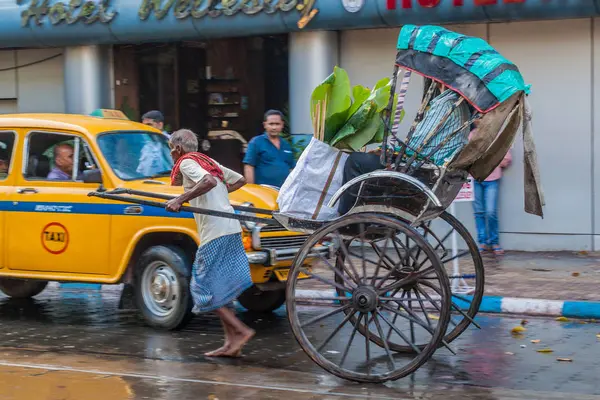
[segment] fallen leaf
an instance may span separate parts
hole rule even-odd
[[[544,349],[538,349],[537,352],[542,353],[552,353],[553,351],[552,349],[546,348]]]
[[[569,320],[569,319],[563,316],[559,317],[558,317],[554,320],[561,322],[568,322]]]
[[[513,334],[517,334],[526,331],[527,329],[522,326],[517,326],[513,328],[512,327],[511,333]]]
[[[439,320],[439,317],[434,315],[428,314],[428,317],[433,320]]]
[[[573,272],[571,275],[574,277],[576,277],[580,276],[580,273],[578,272]]]
[[[531,340],[531,343],[536,344],[541,342],[541,340],[537,339],[533,340]]]
[[[557,361],[564,362],[572,362],[573,360],[569,358],[557,358]]]
[[[599,340],[600,338],[600,334],[597,334],[596,336]]]

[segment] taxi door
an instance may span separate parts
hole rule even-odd
[[[98,184],[82,183],[77,172],[81,163],[91,154],[86,141],[76,133],[70,134],[45,131],[24,131],[25,139],[22,168],[17,174],[14,189],[10,196],[10,209],[6,214],[5,224],[9,234],[6,238],[6,255],[8,268],[29,273],[33,275],[60,276],[65,274],[69,277],[84,280],[105,277],[109,272],[109,239],[110,215],[103,214],[103,208],[97,198],[87,197],[88,193],[97,189]],[[59,156],[61,164],[70,158],[72,162],[70,173],[65,172],[54,162]],[[94,159],[85,161],[99,166]],[[75,278],[71,274],[80,275]]]
[[[14,159],[16,144],[16,131],[4,130],[0,132],[0,246],[5,243],[6,228],[5,223],[6,216],[6,211],[9,206],[9,196],[15,176]],[[6,253],[3,247],[0,251],[0,270],[6,267]]]

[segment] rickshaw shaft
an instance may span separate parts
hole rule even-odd
[[[123,188],[119,188],[106,193],[116,195],[127,194],[167,200],[170,200],[176,197],[168,195],[155,193],[136,190],[132,189]],[[257,214],[268,215],[274,215],[272,210],[250,207],[236,205],[232,205],[233,209],[238,211],[249,212]]]
[[[276,220],[268,218],[263,218],[243,215],[200,208],[189,206],[181,206],[180,211],[190,212],[196,214],[207,215],[243,221],[255,222],[273,226],[282,226]],[[165,208],[166,203],[140,199],[136,198],[108,193],[90,192],[88,196],[104,198],[105,199],[137,204],[161,208]]]

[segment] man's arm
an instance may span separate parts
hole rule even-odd
[[[246,185],[246,179],[243,177],[241,177],[238,181],[232,184],[228,184],[227,187],[229,193],[233,192],[239,189],[245,185]]]
[[[499,166],[502,168],[506,168],[511,165],[512,160],[512,156],[510,148],[509,150],[501,162]]]
[[[205,174],[201,179],[192,189],[173,199],[168,201],[165,207],[167,211],[178,212],[183,204],[208,192],[214,188],[217,184],[216,178],[209,174]]]
[[[223,172],[224,176],[224,180],[226,184],[228,192],[230,193],[239,189],[246,184],[246,180],[243,176],[236,172],[232,170],[221,165],[219,165]]]
[[[257,140],[253,139],[249,142],[245,156],[243,160],[244,168],[244,176],[247,183],[254,184],[255,182],[255,167],[258,161],[257,149],[256,145],[256,141]]]
[[[255,181],[255,170],[254,166],[248,164],[244,164],[244,170],[245,184],[246,182],[254,185]]]

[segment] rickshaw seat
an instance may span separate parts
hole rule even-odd
[[[396,180],[408,184],[421,191],[430,199],[434,206],[439,207],[443,205],[433,191],[425,184],[416,178],[412,176],[400,172],[385,170],[378,170],[357,177],[347,182],[336,192],[328,203],[328,207],[335,207],[335,206],[345,192],[355,185],[364,183],[370,180],[381,179],[385,179]]]

